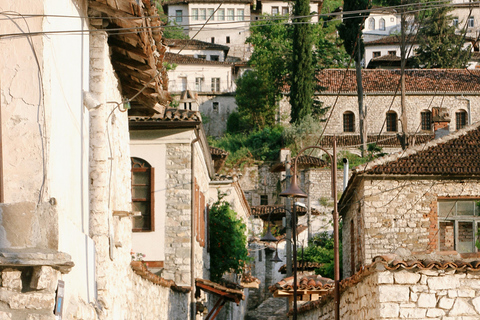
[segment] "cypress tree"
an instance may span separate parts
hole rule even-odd
[[[294,14],[295,18],[291,20],[294,23],[293,42],[292,71],[290,81],[291,82],[290,89],[291,118],[290,122],[294,123],[300,120],[307,115],[312,113],[313,107],[313,98],[315,82],[314,73],[314,67],[312,59],[312,39],[310,21],[310,9],[309,0],[296,0],[294,8]]]

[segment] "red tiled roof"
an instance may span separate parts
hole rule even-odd
[[[376,135],[368,135],[367,139],[367,143],[375,143],[381,147],[401,147],[400,141],[396,134],[385,134],[380,136]],[[336,137],[337,146],[360,146],[361,142],[360,139],[360,135],[342,135]],[[418,134],[414,136],[409,136],[409,143],[412,144],[414,138],[415,140],[415,144],[420,144],[425,143],[434,139],[434,134]],[[329,147],[333,147],[333,135],[325,135],[320,142],[321,146]]]
[[[434,140],[426,144],[410,148],[405,151],[383,157],[369,163],[361,172],[368,174],[398,174],[403,175],[407,174],[428,175],[449,175],[476,176],[480,176],[480,122],[439,139]]]
[[[133,271],[144,279],[149,281],[155,284],[165,287],[170,288],[175,291],[185,293],[190,292],[191,288],[189,287],[185,287],[177,286],[173,280],[167,280],[151,272],[147,269],[142,261],[131,261],[131,267]]]
[[[182,48],[187,49],[210,50],[214,50],[229,51],[230,47],[223,45],[218,44],[194,39],[163,39],[166,45],[171,48]]]
[[[205,291],[219,295],[230,301],[235,302],[239,304],[242,299],[243,301],[245,297],[244,294],[243,287],[230,283],[230,285],[226,283],[221,284],[213,282],[208,280],[196,278],[195,281],[197,287]]]
[[[400,44],[400,36],[394,35],[390,36],[383,37],[375,40],[365,42],[365,46],[382,45],[387,45],[391,44],[392,45],[396,45]],[[416,39],[412,33],[411,37],[406,36],[406,41],[409,45],[410,44]]]
[[[297,160],[297,165],[301,168],[323,167],[324,167],[328,166],[328,163],[324,160],[317,157],[315,157],[307,155],[301,155]],[[285,171],[285,163],[281,162],[276,164],[272,167],[271,172],[281,172]],[[293,159],[291,162],[292,166],[291,165],[291,170],[293,170]]]
[[[299,278],[297,278],[297,290],[305,290],[314,291],[312,290],[324,291],[326,292],[334,287],[334,280],[317,275],[308,275],[306,276],[302,276]],[[285,290],[293,292],[294,277],[289,277],[283,279],[277,283],[269,287],[270,292],[274,292],[278,290]]]
[[[228,152],[220,148],[210,146],[210,150],[212,155],[218,156],[222,158],[226,158],[229,154]]]
[[[218,4],[220,2],[217,0],[164,0],[164,5],[178,4],[182,3],[186,4],[191,3],[214,3]],[[225,4],[232,3],[245,3],[249,4],[252,3],[252,0],[227,0],[221,2]]]
[[[187,56],[179,54],[168,52],[166,52],[165,55],[164,61],[169,63],[182,64],[191,64],[212,65],[230,67],[232,66],[232,64],[227,62],[218,61],[214,61],[197,58]]]
[[[267,221],[269,213],[275,210],[275,212],[271,216],[271,221],[279,220],[285,216],[285,205],[280,204],[278,205],[265,205],[251,206],[252,212],[253,215],[258,216],[263,220]],[[307,213],[307,208],[296,205],[296,211],[297,215],[302,216]],[[311,208],[312,215],[318,215],[320,214],[318,210],[314,208]]]
[[[313,271],[323,266],[325,264],[321,263],[304,261],[298,261],[297,264],[297,272],[304,271]],[[287,268],[286,264],[280,267],[278,271],[279,272],[283,274],[285,274],[287,270]]]
[[[381,62],[386,61],[390,62],[393,61],[401,61],[401,57],[399,57],[393,54],[388,54],[386,55],[385,55],[373,58],[369,61],[376,61],[374,62],[383,61]]]
[[[478,94],[480,91],[480,70],[448,69],[410,69],[405,71],[406,93],[473,93]],[[342,93],[357,94],[357,87],[355,70],[335,69],[326,69],[321,71],[317,74],[318,84],[325,89],[318,94],[323,94]],[[365,93],[393,93],[400,90],[400,70],[394,69],[362,69],[362,80]]]

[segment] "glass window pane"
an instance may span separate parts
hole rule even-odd
[[[439,224],[440,246],[440,251],[450,251],[454,250],[454,222],[452,221],[448,221],[446,222],[440,222]]]
[[[474,247],[473,241],[474,237],[473,232],[473,222],[458,222],[458,232],[457,251],[460,253],[466,253],[475,252]]]
[[[150,186],[135,186],[133,187],[132,188],[132,198],[135,199],[149,199],[150,197]]]
[[[133,226],[134,229],[150,229],[151,227],[151,220],[149,206],[149,202],[133,202],[132,204],[134,212],[135,211],[140,211],[142,216],[134,217]]]
[[[222,21],[225,20],[225,9],[219,9],[217,12],[218,16],[218,20]]]
[[[210,18],[210,20],[214,20],[214,15],[213,17],[214,11],[214,9],[210,9],[210,7],[207,12],[208,12],[207,17],[208,18]]]
[[[464,215],[473,216],[474,214],[474,205],[475,205],[474,201],[457,201],[457,215]]]
[[[135,185],[149,185],[150,176],[150,172],[148,171],[142,172],[138,172],[134,171],[133,174],[133,179],[132,184]]]
[[[438,202],[438,216],[444,217],[451,216],[455,216],[455,205],[456,201],[442,201]]]

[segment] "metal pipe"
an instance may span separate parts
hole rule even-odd
[[[348,183],[349,167],[349,160],[347,158],[343,158],[344,169],[343,184],[343,192],[346,188]]]
[[[293,283],[294,294],[293,297],[293,320],[297,320],[297,250],[296,245],[297,247],[296,234],[296,205],[294,204],[292,212],[292,226],[293,248],[293,278],[294,276]],[[295,199],[294,202],[295,204]]]
[[[336,140],[336,136],[334,136],[333,141],[333,148],[332,171],[332,182],[334,209],[333,217],[334,223],[334,276],[335,286],[334,290],[335,302],[335,320],[339,320],[340,290],[339,286],[340,278],[339,252],[339,218],[337,204],[337,190],[336,186],[337,170],[337,165]]]

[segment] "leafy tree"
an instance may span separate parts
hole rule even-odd
[[[237,80],[237,86],[235,99],[238,107],[238,111],[242,119],[249,128],[263,128],[266,126],[271,126],[275,124],[276,105],[277,97],[279,94],[278,89],[272,88],[267,75],[263,74],[256,70],[248,71]]]
[[[334,280],[334,242],[333,235],[327,232],[323,232],[315,236],[309,244],[309,246],[303,250],[297,253],[297,258],[299,261],[316,262],[322,264],[322,266],[314,271],[315,273]],[[342,257],[342,244],[340,240],[339,247],[340,252],[339,255],[341,261]],[[343,266],[340,260],[340,268]],[[341,240],[341,235],[339,237]]]
[[[285,128],[283,134],[284,139],[287,147],[295,154],[304,147],[310,145],[318,145],[318,135],[322,128],[321,121],[311,115],[306,115],[302,121],[295,123],[290,126]]]
[[[313,39],[311,34],[310,17],[309,19],[310,11],[309,0],[296,0],[294,6],[293,33],[293,49],[291,75],[290,81],[291,83],[290,87],[291,123],[294,123],[302,119],[307,115],[312,113],[313,107],[313,98],[315,85],[314,66],[312,59],[312,53]]]
[[[432,14],[426,18],[424,23],[418,32],[418,38],[419,46],[416,50],[416,54],[414,60],[416,67],[427,68],[462,68],[466,67],[471,54],[470,47],[463,49],[464,42],[464,37],[455,34],[455,27],[451,23],[453,18],[449,13],[452,9],[444,7],[433,10]]]
[[[223,195],[219,194],[219,200],[212,205],[209,212],[210,248],[210,264],[211,280],[216,281],[220,280],[225,272],[241,273],[249,259],[248,256],[246,231],[246,227],[242,220],[238,218],[236,212],[232,210],[229,203],[223,200]]]
[[[343,39],[345,48],[347,52],[355,61],[357,85],[357,92],[359,112],[360,134],[361,143],[366,150],[367,133],[366,132],[365,113],[363,102],[363,92],[361,67],[361,63],[364,51],[364,45],[362,37],[362,31],[365,20],[368,14],[364,13],[357,13],[355,14],[349,14],[338,27],[339,35]],[[370,8],[370,4],[369,0],[344,0],[344,12]]]

